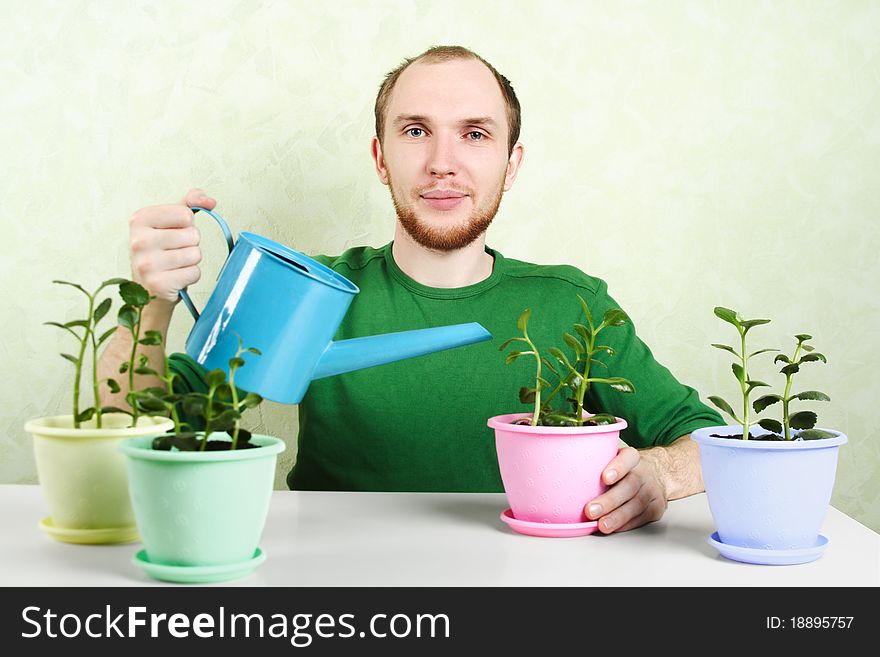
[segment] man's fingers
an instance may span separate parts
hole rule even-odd
[[[193,213],[189,208],[182,205],[163,205],[159,206],[150,206],[140,209],[131,216],[130,227],[165,228],[182,228],[191,226],[193,222]]]
[[[639,463],[640,456],[637,450],[631,447],[626,447],[618,451],[620,452],[612,459],[603,471],[603,481],[607,486],[615,483],[621,479]]]
[[[188,191],[181,204],[191,207],[202,207],[210,210],[216,206],[216,200],[210,197],[201,188],[193,188]]]

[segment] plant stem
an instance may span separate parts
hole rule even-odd
[[[83,337],[79,359],[81,363],[84,360],[86,347],[90,335],[94,345],[94,330],[93,319],[94,301],[97,291],[94,295],[87,295],[89,299],[88,315],[86,331]],[[93,391],[95,398],[96,422],[96,428],[101,428],[101,417],[98,411],[100,404],[97,389],[97,373],[95,367],[94,351],[93,353],[93,370],[92,374],[93,382]],[[78,406],[79,391],[81,384],[81,368],[77,373],[77,379],[75,385],[75,413],[78,414]],[[80,423],[75,421],[75,427],[80,429]]]
[[[537,348],[528,337],[527,329],[523,329],[523,334],[525,339],[529,345],[536,359],[537,364],[536,373],[535,404],[531,422],[531,426],[536,426],[540,416],[541,404],[541,381],[542,365],[540,355]]]
[[[740,382],[743,398],[743,440],[748,440],[749,434],[749,413],[748,394],[746,380],[748,382],[746,348],[746,331],[742,329],[738,329],[741,336],[741,350],[740,358],[742,362],[743,371],[742,378]]]
[[[589,375],[591,367],[592,356],[595,352],[595,344],[597,335],[605,325],[603,321],[595,330],[591,331],[589,344],[587,346],[587,353],[585,361],[585,366],[580,386],[579,385],[577,396],[577,418],[578,426],[584,425],[583,410],[583,400],[590,387]]]
[[[164,345],[161,345],[165,369],[165,376],[163,379],[166,384],[166,389],[169,396],[174,394],[173,391],[173,376],[170,370],[170,364]],[[178,435],[181,431],[179,416],[177,410],[177,404],[170,404],[171,416],[174,423],[174,433]],[[164,343],[164,338],[161,340]]]
[[[129,363],[128,374],[129,386],[128,385],[129,392],[135,390],[134,383],[134,367],[138,342],[140,338],[141,322],[143,307],[136,307],[136,320],[133,332],[132,348]],[[132,407],[132,427],[136,427],[139,414],[137,404],[133,402]]]
[[[233,407],[237,412],[239,409],[239,405],[237,393],[234,382],[235,367],[230,367],[229,378],[229,383],[233,405]],[[231,450],[237,449],[237,445],[240,423],[240,418],[236,418],[234,422]],[[242,352],[240,346],[236,354],[236,359]]]
[[[783,409],[783,416],[784,438],[787,441],[791,440],[790,433],[789,410],[789,404],[791,399],[789,395],[791,387],[793,374],[790,372],[786,374],[786,384],[782,399]],[[796,363],[802,342],[798,342],[797,346],[791,360],[792,363]]]

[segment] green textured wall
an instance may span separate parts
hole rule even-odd
[[[730,341],[733,329],[713,317],[712,306],[723,304],[774,322],[753,332],[756,346],[786,347],[794,333],[810,332],[830,363],[804,370],[801,384],[829,392],[833,403],[818,407],[821,425],[843,430],[851,439],[842,451],[833,504],[875,530],[880,529],[880,437],[869,421],[879,394],[873,340],[880,318],[877,300],[880,190],[880,10],[877,2],[482,2],[477,0],[434,2],[4,2],[0,6],[4,37],[0,42],[0,159],[0,221],[6,236],[0,242],[0,350],[9,375],[0,384],[0,482],[31,482],[36,478],[25,419],[67,410],[69,366],[56,355],[70,346],[42,321],[75,317],[78,298],[49,282],[58,277],[93,285],[103,278],[127,273],[127,218],[142,205],[177,201],[190,186],[202,186],[219,199],[219,209],[235,226],[270,236],[305,252],[335,253],[355,244],[383,245],[392,235],[393,215],[386,189],[377,182],[369,156],[374,94],[383,74],[404,58],[437,44],[461,44],[478,51],[511,79],[523,104],[525,163],[489,234],[488,243],[509,256],[536,261],[571,263],[605,279],[659,359],[704,395],[736,393],[728,361],[708,343]],[[259,428],[292,438],[296,409],[269,404],[260,411]],[[193,297],[203,302],[222,257],[222,239],[205,227],[206,274]],[[172,344],[181,349],[190,321],[180,312],[173,321]]]

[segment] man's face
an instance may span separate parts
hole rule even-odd
[[[506,105],[497,81],[489,69],[478,60],[462,59],[436,64],[412,63],[398,78],[388,103],[383,142],[373,139],[373,154],[380,180],[389,186],[399,221],[410,236],[423,247],[440,251],[456,250],[467,246],[485,232],[497,212],[503,192],[512,186],[522,155],[522,146],[518,143],[509,157]]]

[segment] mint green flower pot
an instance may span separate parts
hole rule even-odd
[[[144,549],[135,559],[152,577],[174,581],[216,581],[240,576],[249,572],[265,558],[258,545],[265,523],[272,494],[277,455],[285,449],[284,442],[274,437],[255,434],[250,441],[262,447],[251,449],[196,452],[155,450],[151,448],[152,438],[134,438],[121,444],[120,449],[127,457],[130,497]]]

